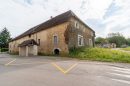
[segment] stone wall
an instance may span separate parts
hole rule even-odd
[[[95,33],[83,24],[81,24],[83,23],[79,21],[74,18],[71,18],[70,21],[70,25],[68,27],[67,31],[66,31],[68,35],[68,47],[70,48],[75,47],[79,47],[78,44],[78,35],[82,35],[84,39],[84,46],[89,46],[93,47],[94,43],[94,41]],[[90,43],[90,38],[92,41],[91,45]],[[76,22],[78,25],[77,27],[75,24]]]

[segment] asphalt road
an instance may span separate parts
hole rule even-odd
[[[130,86],[130,64],[116,63],[110,63],[98,62],[82,61],[60,57],[49,57],[45,56],[41,57],[25,57],[13,56],[5,54],[0,54],[0,86]]]

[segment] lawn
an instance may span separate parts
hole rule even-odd
[[[121,48],[121,49],[126,51],[130,51],[130,47],[126,47],[128,48]]]
[[[89,60],[96,61],[111,62],[119,62],[126,63],[130,63],[130,54],[129,53],[115,50],[108,49],[102,48],[87,48],[83,47],[85,48],[81,47],[83,48],[71,49],[70,48],[70,52],[69,56],[72,57],[77,58],[83,60]]]

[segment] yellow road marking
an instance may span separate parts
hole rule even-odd
[[[58,69],[63,73],[65,74],[65,70],[61,68],[61,67],[54,63],[51,64],[56,67]]]
[[[76,66],[79,64],[77,63],[73,65],[71,67],[65,71],[65,73],[67,73],[71,70]]]
[[[11,61],[4,65],[7,66],[8,66],[15,61],[17,60],[15,59]]]
[[[78,63],[75,64],[70,67],[69,69],[65,70],[59,66],[55,63],[52,63],[53,67],[54,66],[63,73],[66,74],[75,67]]]

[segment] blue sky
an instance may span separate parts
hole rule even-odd
[[[30,28],[39,24],[51,18],[49,17],[51,16],[55,16],[64,12],[71,10],[80,18],[89,26],[93,29],[95,30],[97,36],[99,36],[106,37],[108,33],[114,32],[118,32],[122,33],[125,37],[130,37],[130,9],[129,11],[130,5],[130,0],[0,0],[0,30],[5,27],[7,27],[11,33],[11,37],[15,37],[19,35]]]

